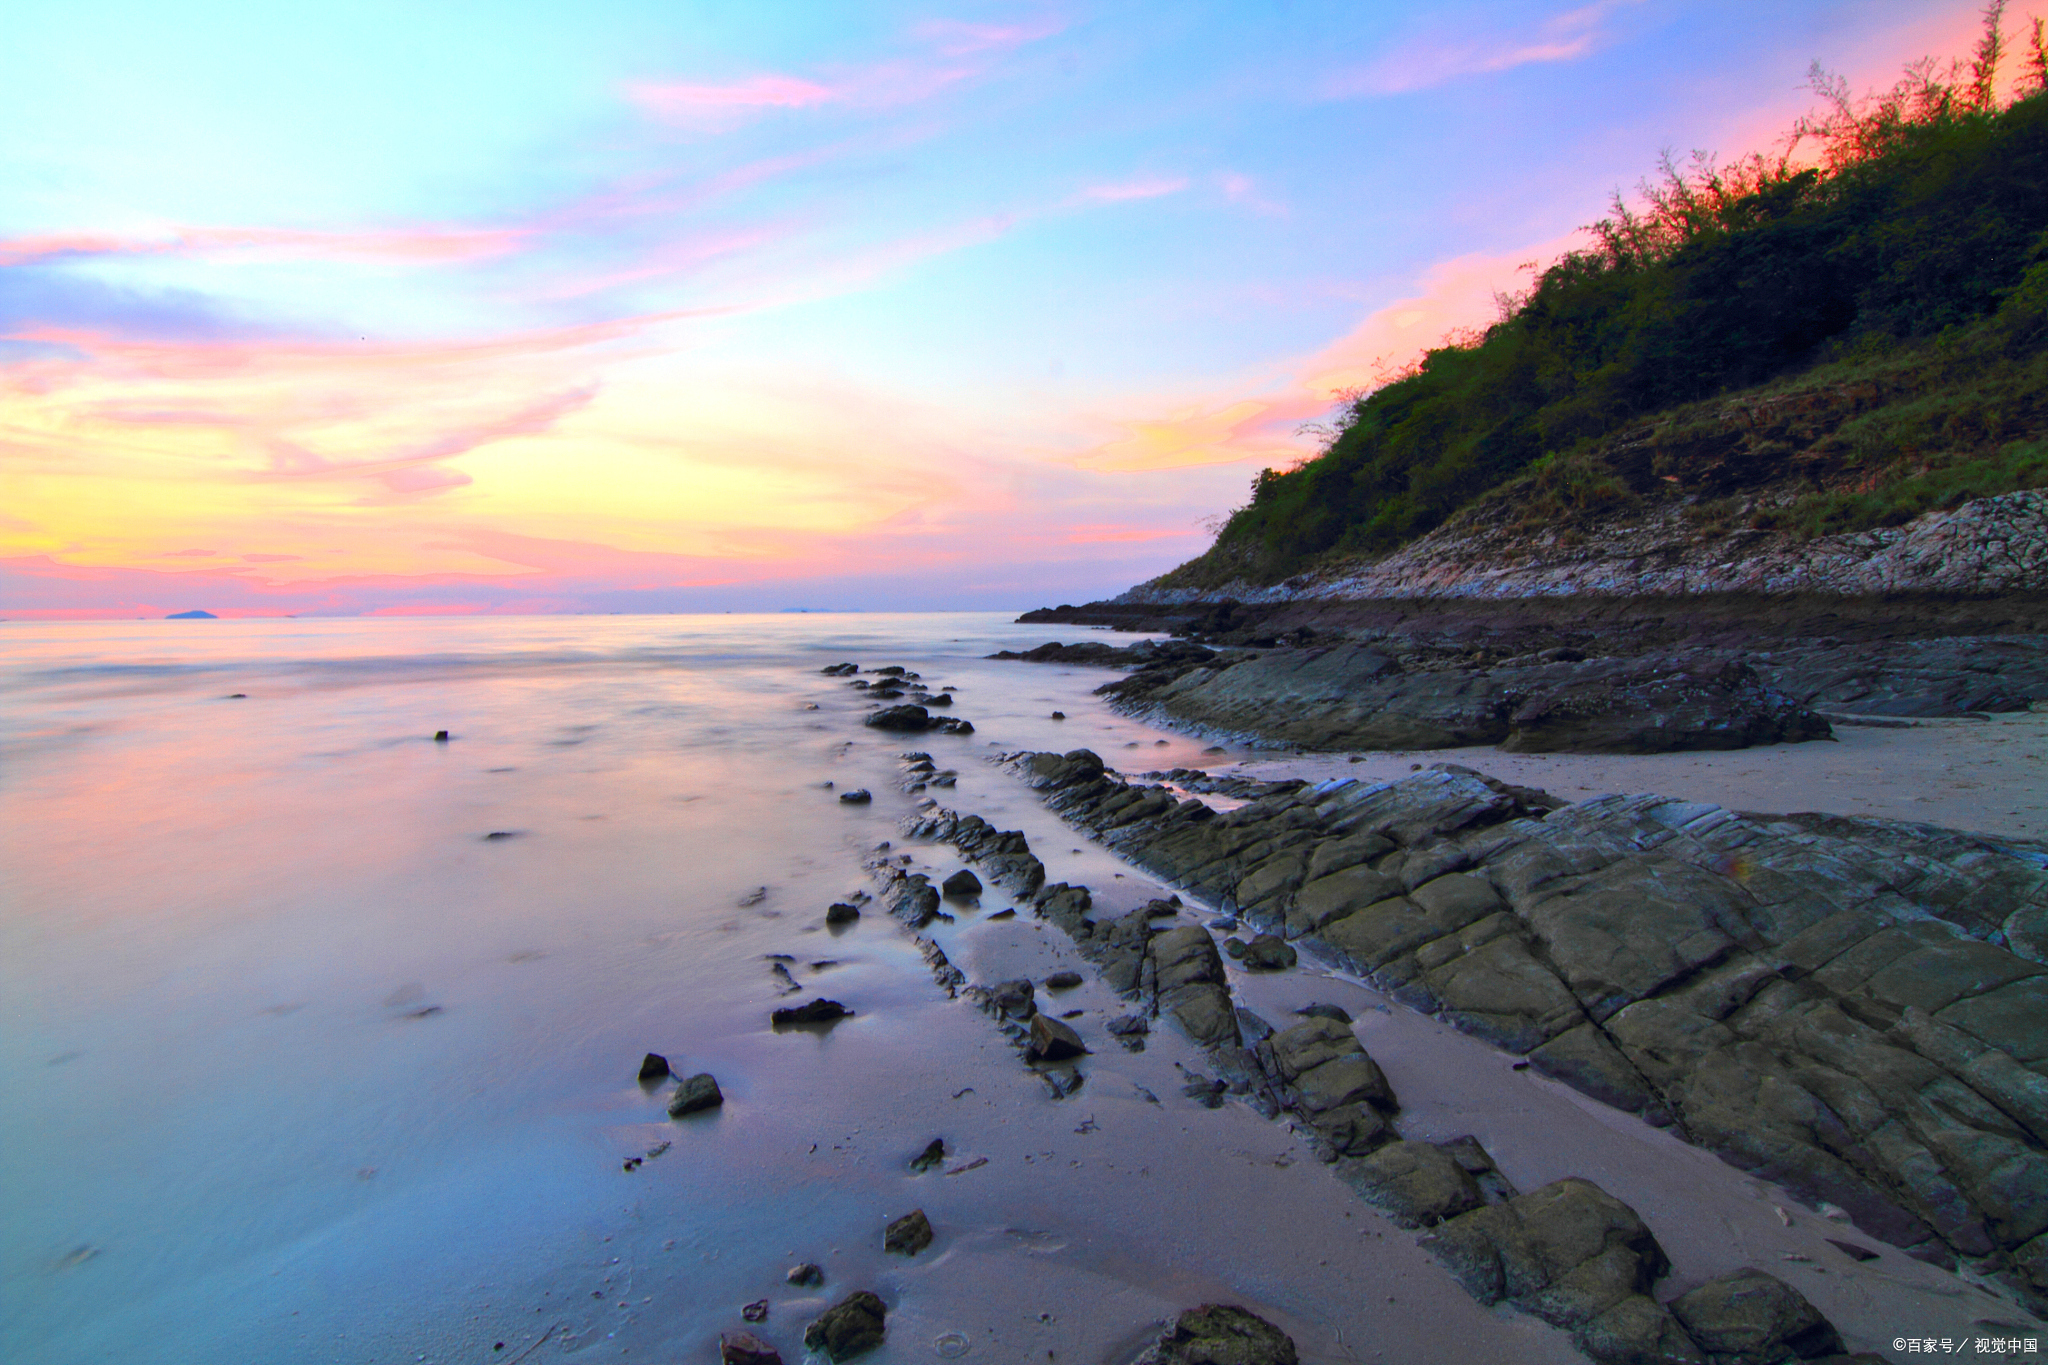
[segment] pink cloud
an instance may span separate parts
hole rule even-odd
[[[246,562],[256,564],[303,561],[304,556],[293,554],[277,554],[256,553],[242,555],[241,559]]]
[[[664,118],[683,118],[731,109],[804,108],[840,97],[840,92],[816,82],[780,75],[764,75],[722,85],[679,83],[631,82],[624,88],[629,99],[649,114]]]
[[[535,231],[530,228],[471,229],[430,227],[376,231],[317,231],[288,229],[191,227],[173,229],[161,236],[120,236],[101,234],[59,234],[0,239],[0,267],[24,265],[71,256],[154,255],[202,256],[238,253],[325,260],[376,259],[442,264],[505,255],[525,244]]]
[[[1185,178],[1153,178],[1091,187],[1081,192],[1081,199],[1112,203],[1155,198],[1170,195],[1185,190],[1190,182]]]
[[[1432,87],[1462,76],[1495,73],[1525,65],[1571,61],[1591,54],[1610,39],[1604,24],[1611,14],[1642,0],[1599,0],[1548,18],[1534,30],[1475,43],[1440,32],[1427,33],[1401,45],[1366,66],[1344,74],[1330,84],[1328,93],[1335,97],[1401,94]]]
[[[991,51],[1004,51],[1060,33],[1065,27],[1063,20],[1046,19],[1033,24],[990,25],[943,19],[918,24],[913,31],[916,36],[930,40],[939,52],[948,56],[962,56]]]

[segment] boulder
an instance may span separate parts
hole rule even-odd
[[[1483,1206],[1484,1199],[1478,1184],[1453,1155],[1429,1143],[1405,1140],[1390,1142],[1369,1156],[1343,1163],[1338,1172],[1363,1198],[1405,1228],[1428,1227]]]
[[[944,880],[941,886],[943,894],[948,897],[963,898],[979,895],[983,888],[982,882],[972,870],[962,869]]]
[[[856,906],[843,902],[830,904],[824,918],[828,925],[839,925],[857,921],[860,917],[860,911]]]
[[[1423,1242],[1474,1297],[1487,1305],[1505,1300],[1558,1326],[1571,1329],[1590,1323],[1631,1295],[1648,1295],[1654,1281],[1669,1269],[1668,1257],[1633,1210],[1589,1181],[1569,1177],[1507,1201],[1452,1217]]]
[[[886,707],[871,714],[863,721],[869,727],[895,732],[912,733],[921,732],[931,727],[932,718],[927,710],[921,705],[907,703],[902,705]]]
[[[1065,990],[1080,987],[1084,979],[1079,972],[1068,970],[1054,973],[1047,977],[1044,984],[1049,990]]]
[[[703,1110],[723,1106],[723,1096],[714,1077],[707,1072],[684,1079],[669,1101],[668,1111],[671,1117],[678,1118]]]
[[[1298,959],[1297,950],[1277,937],[1270,935],[1259,935],[1246,944],[1242,956],[1243,965],[1249,970],[1268,971],[1283,970],[1295,966]]]
[[[894,1220],[885,1228],[884,1251],[913,1257],[930,1245],[933,1239],[933,1232],[926,1215],[921,1208]]]
[[[1795,1289],[1761,1270],[1745,1268],[1720,1276],[1670,1302],[1670,1311],[1717,1365],[1776,1365],[1790,1357],[1805,1360],[1838,1354],[1845,1349],[1836,1328]]]
[[[843,804],[855,805],[868,803],[872,801],[872,794],[866,789],[854,789],[840,794],[838,799]]]
[[[799,1287],[816,1287],[823,1283],[824,1275],[821,1267],[814,1263],[805,1262],[791,1268],[786,1277],[788,1284]]]
[[[1293,1340],[1276,1326],[1241,1307],[1205,1304],[1181,1313],[1137,1359],[1133,1365],[1298,1365],[1299,1359]]]
[[[642,1082],[658,1081],[671,1075],[670,1066],[667,1059],[661,1055],[648,1052],[644,1057],[638,1072],[638,1080]]]
[[[749,1331],[739,1330],[720,1334],[720,1365],[782,1365],[782,1358],[777,1350]]]
[[[1088,1050],[1076,1032],[1063,1022],[1041,1012],[1032,1017],[1026,1055],[1031,1061],[1060,1061],[1086,1054]]]
[[[881,1344],[885,1336],[886,1307],[878,1296],[868,1291],[856,1291],[827,1310],[806,1328],[803,1342],[808,1349],[823,1352],[833,1363],[849,1359]]]
[[[797,1006],[775,1009],[770,1019],[775,1028],[833,1023],[842,1018],[851,1016],[854,1012],[836,1000],[818,998]]]

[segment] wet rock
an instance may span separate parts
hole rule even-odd
[[[1143,1015],[1127,1014],[1109,1020],[1105,1026],[1107,1030],[1127,1051],[1140,1052],[1145,1050],[1147,1036],[1150,1030],[1150,1023]]]
[[[933,1242],[933,1232],[926,1215],[920,1208],[891,1222],[885,1231],[884,1246],[886,1252],[914,1257]]]
[[[831,676],[846,676],[859,672],[856,664],[849,662],[842,662],[823,667],[819,671],[822,675]]]
[[[981,988],[970,988],[969,995],[984,1011],[1005,1019],[1028,1019],[1036,1013],[1035,988],[1028,979],[1016,979]]]
[[[670,1065],[665,1057],[649,1052],[645,1056],[639,1069],[637,1079],[642,1082],[658,1081],[670,1075]]]
[[[766,1321],[769,1311],[769,1302],[764,1299],[747,1304],[742,1309],[742,1319],[750,1323],[758,1323]]]
[[[814,1263],[805,1262],[799,1264],[788,1271],[786,1278],[789,1284],[799,1287],[815,1287],[823,1284],[824,1278],[822,1268]]]
[[[840,793],[838,800],[843,804],[866,804],[872,801],[872,794],[866,789],[862,788]]]
[[[1299,1357],[1293,1340],[1276,1326],[1241,1307],[1212,1304],[1204,1304],[1181,1313],[1137,1359],[1134,1365],[1298,1365]]]
[[[684,1080],[670,1099],[667,1111],[671,1117],[678,1118],[703,1110],[723,1106],[723,1096],[714,1077],[708,1073],[700,1073]]]
[[[782,1365],[782,1358],[777,1350],[750,1332],[739,1330],[720,1334],[720,1365]]]
[[[1270,935],[1259,935],[1245,945],[1241,957],[1244,966],[1249,970],[1266,971],[1283,970],[1295,966],[1298,959],[1297,950],[1277,937]]]
[[[1068,970],[1054,973],[1047,977],[1044,984],[1049,990],[1065,990],[1075,988],[1083,984],[1084,979],[1079,972]]]
[[[854,1012],[836,1000],[817,998],[797,1006],[775,1009],[770,1020],[775,1027],[784,1027],[829,1024],[843,1018],[852,1016]]]
[[[1222,947],[1225,954],[1234,960],[1241,960],[1245,955],[1247,945],[1244,940],[1235,937],[1231,937],[1224,940]]]
[[[1088,1050],[1076,1032],[1068,1024],[1039,1012],[1032,1017],[1026,1056],[1031,1061],[1060,1061],[1086,1054]]]
[[[1050,715],[1050,719],[1057,720],[1065,720],[1066,716],[1064,712],[1060,711],[1053,711]]]
[[[1349,1012],[1337,1005],[1326,1003],[1312,1003],[1294,1011],[1297,1016],[1308,1018],[1319,1018],[1331,1020],[1347,1026],[1353,1023],[1353,1018]]]
[[[433,740],[437,743],[446,743],[450,742],[450,732],[446,730],[440,730],[434,733]]]
[[[1719,1277],[1671,1301],[1670,1311],[1717,1365],[1775,1365],[1791,1356],[1803,1360],[1834,1355],[1844,1350],[1843,1344],[1834,1326],[1795,1289],[1761,1270],[1744,1268]]]
[[[1391,1142],[1363,1158],[1343,1162],[1338,1173],[1366,1200],[1405,1228],[1429,1227],[1483,1206],[1485,1200],[1474,1178],[1453,1155],[1430,1143],[1404,1140]]]
[[[1422,1241],[1479,1302],[1491,1304],[1505,1300],[1557,1326],[1572,1330],[1580,1347],[1601,1362],[1702,1359],[1681,1327],[1650,1295],[1654,1281],[1669,1270],[1669,1259],[1634,1211],[1589,1181],[1569,1178],[1498,1204],[1455,1216]]]
[[[863,722],[868,727],[904,733],[916,733],[931,728],[933,718],[923,706],[912,703],[886,707],[867,716]]]
[[[944,1163],[947,1155],[946,1147],[942,1138],[934,1138],[909,1164],[911,1171],[922,1173],[940,1166]]]
[[[886,1307],[878,1296],[869,1291],[856,1291],[830,1308],[806,1328],[803,1342],[808,1349],[824,1352],[830,1360],[837,1362],[852,1358],[881,1344],[885,1337]]]
[[[982,883],[972,870],[962,869],[944,880],[941,889],[945,896],[955,898],[964,898],[979,895],[983,889]]]
[[[825,920],[828,925],[852,923],[860,918],[860,911],[855,905],[841,902],[831,904],[826,911]]]

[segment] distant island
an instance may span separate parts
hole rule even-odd
[[[168,615],[163,619],[174,620],[219,619],[215,614],[204,610],[197,609]]]

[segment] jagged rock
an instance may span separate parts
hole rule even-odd
[[[946,1147],[943,1138],[934,1138],[920,1153],[909,1162],[910,1169],[915,1172],[922,1173],[943,1165],[947,1155]]]
[[[836,1000],[817,998],[797,1006],[776,1009],[772,1012],[771,1021],[774,1026],[781,1027],[828,1024],[849,1016],[855,1013]]]
[[[1026,1051],[1027,1059],[1034,1061],[1060,1061],[1086,1054],[1088,1050],[1076,1032],[1068,1025],[1043,1013],[1037,1013],[1031,1018],[1029,1042]]]
[[[860,910],[852,904],[840,902],[831,904],[826,911],[825,920],[828,925],[834,925],[850,923],[860,919]]]
[[[782,1365],[782,1358],[777,1350],[750,1332],[739,1330],[720,1334],[720,1365]]]
[[[678,1118],[707,1109],[723,1106],[723,1096],[714,1077],[708,1073],[700,1073],[684,1080],[670,1099],[668,1111],[671,1117]]]
[[[886,1307],[878,1296],[869,1291],[856,1291],[826,1311],[805,1329],[804,1344],[809,1349],[822,1351],[834,1362],[846,1360],[881,1344],[885,1337]]]
[[[1654,1281],[1670,1269],[1668,1257],[1633,1211],[1591,1182],[1575,1178],[1558,1181],[1524,1195],[1451,1218],[1422,1241],[1482,1304],[1506,1300],[1554,1325],[1574,1330],[1577,1343],[1598,1361],[1701,1360],[1682,1329],[1650,1295]]]
[[[871,792],[863,788],[840,793],[838,800],[843,804],[853,805],[870,803],[873,799]]]
[[[1338,1173],[1366,1200],[1406,1228],[1434,1226],[1448,1218],[1482,1207],[1485,1201],[1477,1182],[1452,1155],[1429,1143],[1403,1140],[1390,1142],[1364,1158],[1343,1162]]]
[[[888,1252],[913,1257],[930,1245],[933,1239],[933,1232],[924,1210],[919,1209],[892,1221],[885,1230],[884,1249]]]
[[[946,879],[941,886],[943,894],[948,897],[961,898],[979,895],[983,888],[980,879],[970,870],[962,869]]]
[[[1670,1311],[1717,1365],[1777,1365],[1789,1357],[1805,1360],[1838,1354],[1845,1348],[1834,1326],[1795,1289],[1761,1270],[1744,1268],[1716,1278],[1670,1302]]]
[[[1134,1365],[1298,1365],[1299,1357],[1292,1339],[1278,1328],[1242,1307],[1207,1304],[1182,1312],[1137,1359]]]
[[[637,1079],[642,1082],[658,1081],[671,1075],[669,1061],[659,1054],[648,1052],[644,1057],[639,1069]]]

